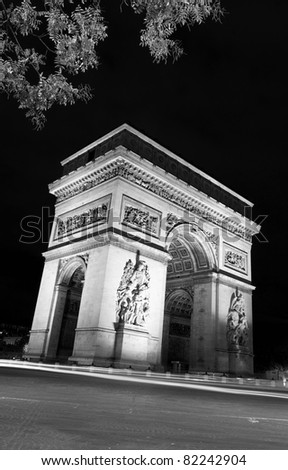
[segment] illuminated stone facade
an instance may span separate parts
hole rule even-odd
[[[252,313],[251,254],[252,237],[261,229],[245,216],[245,208],[252,207],[251,203],[129,126],[123,125],[62,162],[64,175],[48,187],[56,197],[55,218],[48,249],[44,254],[45,264],[30,339],[27,357],[35,360],[67,362],[71,363],[159,370],[173,370],[174,364],[181,365],[181,371],[208,371],[246,375],[253,374]]]

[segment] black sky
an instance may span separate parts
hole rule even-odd
[[[120,125],[126,122],[254,203],[253,216],[269,215],[263,223],[262,231],[268,242],[254,241],[252,261],[253,283],[257,288],[254,294],[254,338],[256,358],[286,339],[288,331],[288,318],[286,302],[287,230],[286,164],[284,152],[287,132],[287,77],[285,73],[287,58],[287,25],[288,5],[286,0],[256,0],[252,2],[222,1],[228,13],[221,24],[212,22],[177,32],[178,36],[183,42],[186,54],[176,63],[154,64],[147,50],[138,45],[142,19],[125,6],[120,13],[120,1],[102,2],[109,36],[99,49],[100,68],[83,76],[94,88],[95,98],[87,105],[80,103],[72,107],[62,108],[58,107],[49,113],[46,127],[40,132],[35,132],[13,100],[1,96],[2,210],[2,258],[1,283],[3,291],[1,321],[31,326],[43,265],[41,254],[47,247],[48,213],[53,214],[54,197],[48,194],[48,184],[61,176],[60,161]],[[31,244],[20,243],[21,220],[29,215],[42,218],[45,227],[43,241]]]

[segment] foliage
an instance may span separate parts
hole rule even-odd
[[[55,103],[63,105],[73,104],[78,100],[88,101],[92,96],[90,85],[77,85],[75,76],[90,69],[96,69],[99,64],[96,48],[107,36],[107,28],[102,17],[99,0],[21,0],[10,3],[0,0],[1,7],[0,16],[0,89],[17,100],[20,108],[26,110],[26,115],[38,129],[42,128],[46,119],[45,114]],[[157,62],[166,61],[170,54],[175,60],[182,54],[183,50],[180,42],[171,38],[178,26],[200,24],[210,16],[215,20],[219,20],[223,12],[220,5],[220,0],[122,0],[131,6],[135,13],[144,15],[144,28],[141,32],[140,45],[148,47],[152,57]]]
[[[185,25],[189,27],[196,23],[201,24],[210,16],[215,20],[220,20],[224,12],[220,4],[220,0],[132,0],[131,5],[136,13],[145,13],[145,17],[144,21],[145,27],[141,32],[141,45],[148,47],[153,58],[158,62],[162,60],[166,61],[169,55],[173,56],[174,60],[178,58],[184,52],[180,42],[171,38],[172,34],[176,31],[177,27]]]

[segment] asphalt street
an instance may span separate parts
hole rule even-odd
[[[98,449],[181,450],[264,449],[271,450],[288,449],[288,405],[287,394],[282,397],[267,393],[267,395],[248,395],[242,390],[228,394],[226,390],[218,387],[200,389],[195,387],[167,386],[161,384],[129,382],[119,378],[102,378],[95,376],[83,376],[36,370],[28,370],[0,367],[0,449],[91,450]]]

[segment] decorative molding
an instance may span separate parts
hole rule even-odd
[[[64,270],[69,260],[70,262],[70,260],[74,258],[69,257],[71,258],[66,258],[60,259],[59,264],[59,274]]]
[[[168,234],[172,229],[180,224],[184,223],[189,224],[189,232],[196,232],[201,231],[199,227],[195,221],[193,221],[189,220],[189,214],[187,219],[184,217],[179,217],[174,214],[170,212],[167,213],[166,222],[166,234]]]
[[[160,231],[161,217],[161,213],[142,203],[140,203],[124,195],[122,202],[122,213],[121,218],[122,224],[124,224],[145,232],[147,232],[155,237],[159,237]]]
[[[224,266],[242,273],[247,275],[248,273],[248,254],[245,252],[233,247],[233,249],[230,245],[224,244],[224,252],[223,250],[224,256]]]
[[[59,280],[59,277],[67,266],[68,262],[81,258],[84,262],[87,269],[89,254],[88,252],[85,253],[81,253],[73,256],[62,258],[59,261],[59,265],[58,278]]]
[[[129,126],[125,124],[110,133],[62,162],[63,165],[64,175],[76,171],[80,167],[85,168],[86,165],[92,165],[105,155],[109,154],[119,148],[125,149],[127,153],[135,155],[164,170],[185,183],[208,195],[208,196],[242,214],[243,214],[247,205],[251,205],[251,203],[199,170],[166,149]]]
[[[219,239],[219,236],[212,232],[207,230],[204,230],[205,235],[208,241],[211,245],[216,258],[218,260]]]
[[[255,228],[248,228],[229,218],[200,201],[177,189],[172,185],[151,174],[121,157],[119,157],[99,168],[93,170],[89,173],[75,181],[52,191],[57,198],[58,203],[74,196],[116,177],[121,177],[171,202],[176,204],[188,212],[215,224],[232,233],[239,237],[251,242],[253,233],[256,233]]]
[[[136,242],[131,245],[131,241],[124,240],[124,237],[112,232],[106,232],[101,235],[93,235],[93,237],[87,238],[84,240],[75,241],[75,243],[66,243],[61,246],[56,245],[52,247],[47,251],[43,253],[46,261],[58,260],[61,258],[68,256],[76,255],[80,256],[83,251],[92,250],[108,245],[116,246],[136,253],[140,249],[143,256],[160,262],[167,265],[171,257],[166,251],[162,251],[157,248],[150,245],[145,245],[140,242]]]
[[[246,348],[248,344],[249,335],[248,334],[248,323],[245,311],[245,304],[244,300],[243,295],[238,288],[234,291],[231,297],[230,305],[227,317],[226,330],[226,336],[229,349],[234,349],[238,350],[242,348]]]
[[[79,255],[83,260],[87,268],[89,257],[89,253],[85,253],[80,255]]]
[[[174,227],[180,223],[183,223],[184,221],[183,219],[170,212],[168,214],[167,212],[166,223],[166,233],[169,233]]]
[[[120,323],[123,323],[142,327],[145,326],[147,318],[149,314],[149,294],[150,276],[148,266],[145,261],[137,260],[135,264],[129,259],[124,268],[123,273],[117,292],[117,299],[116,314]]]

